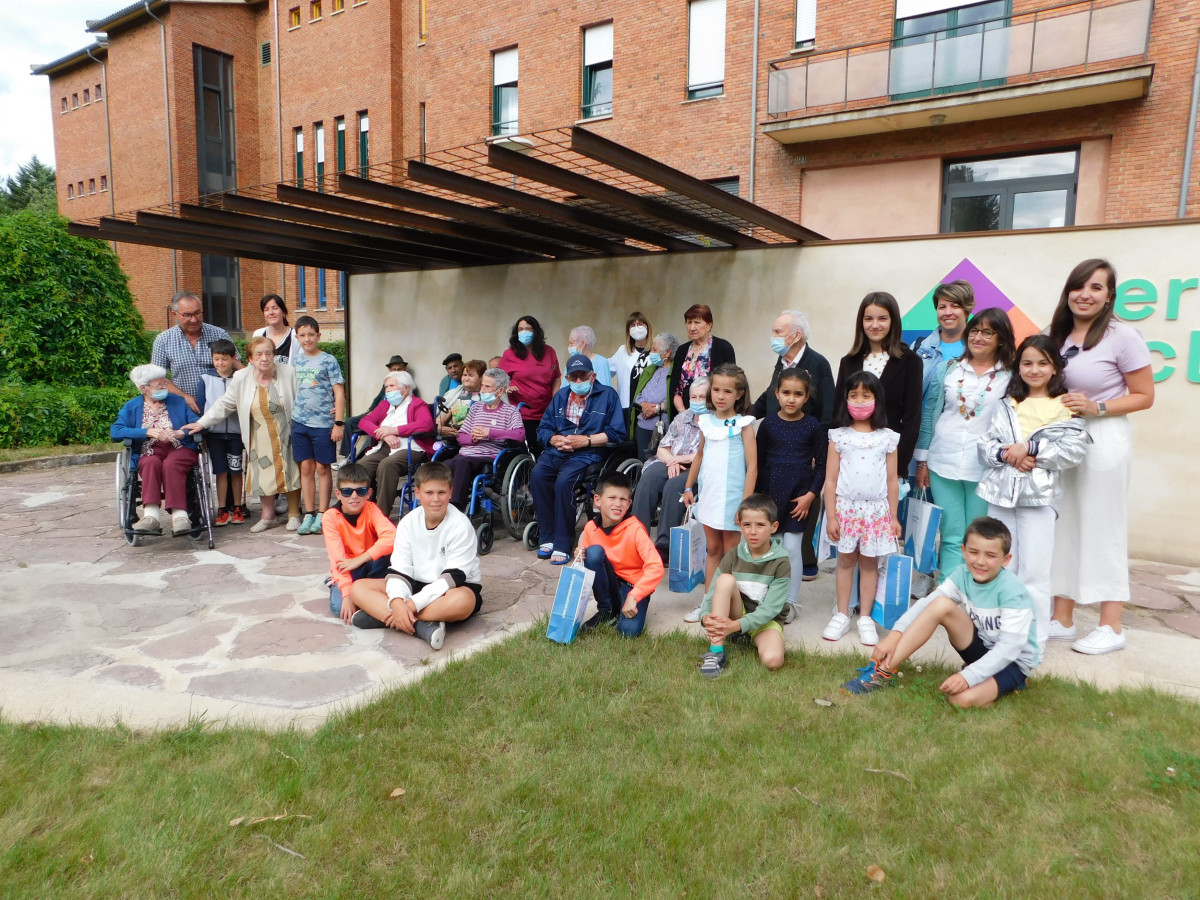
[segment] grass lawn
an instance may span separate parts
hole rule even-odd
[[[97,452],[110,452],[120,448],[119,444],[107,442],[102,444],[60,445],[45,445],[6,449],[0,449],[0,462],[9,462],[35,458],[72,455]]]
[[[588,635],[569,648],[551,644],[535,629],[307,733],[220,729],[201,722],[170,732],[0,724],[0,895],[7,897],[598,897],[1179,898],[1200,896],[1200,706],[1144,690],[1106,693],[1047,678],[990,710],[957,712],[936,695],[945,670],[906,668],[898,686],[868,698],[841,698],[836,687],[853,672],[854,659],[792,654],[780,672],[763,671],[749,649],[732,647],[728,673],[711,683],[696,673],[702,642],[676,634],[622,642],[612,634]],[[231,826],[233,818],[284,815],[292,818]],[[887,880],[875,884],[865,873],[879,865]]]

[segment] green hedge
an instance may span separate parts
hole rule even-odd
[[[136,393],[131,383],[124,388],[80,387],[10,384],[0,384],[0,448],[8,449],[27,446],[102,443],[109,439],[109,429],[123,404]]]

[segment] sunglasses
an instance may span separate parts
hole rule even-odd
[[[363,487],[348,487],[344,488],[340,487],[337,490],[339,495],[343,498],[347,499],[355,495],[359,497],[365,498],[370,491],[370,486]]]
[[[1071,360],[1081,352],[1081,347],[1077,345],[1073,345],[1061,354],[1064,362]]]

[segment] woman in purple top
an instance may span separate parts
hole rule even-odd
[[[1140,332],[1112,317],[1117,280],[1114,268],[1103,259],[1088,259],[1076,266],[1069,276],[1048,331],[1067,363],[1065,374],[1068,391],[1060,400],[1077,416],[1081,416],[1094,443],[1080,466],[1062,472],[1063,497],[1058,509],[1052,575],[1054,610],[1047,640],[1073,640],[1072,649],[1087,654],[1109,653],[1126,647],[1121,622],[1122,605],[1129,601],[1128,556],[1128,489],[1132,446],[1128,414],[1151,407],[1155,395],[1150,353]],[[1074,604],[1100,604],[1100,626],[1086,637],[1076,640]]]
[[[457,436],[461,449],[458,455],[446,461],[453,475],[451,502],[460,509],[465,510],[470,498],[471,486],[475,477],[486,471],[496,456],[504,449],[506,441],[525,441],[525,431],[520,414],[506,399],[510,382],[510,376],[502,369],[491,368],[482,375],[479,400],[471,405]]]

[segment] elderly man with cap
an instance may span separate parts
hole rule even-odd
[[[202,374],[216,375],[212,361],[211,344],[219,339],[230,340],[230,335],[223,329],[203,321],[203,304],[193,292],[181,291],[173,296],[170,304],[177,324],[156,335],[152,348],[151,363],[169,371],[171,380],[168,385],[169,392],[183,397],[189,408],[198,415],[201,410],[195,398]],[[235,355],[234,369],[244,368],[240,356]]]
[[[453,390],[461,386],[464,362],[462,354],[456,352],[448,355],[443,359],[442,364],[447,374],[440,380],[438,395],[444,398]]]
[[[349,456],[351,442],[360,422],[367,414],[357,416],[347,417],[342,439],[338,449],[339,455],[343,457]],[[408,371],[408,362],[399,354],[395,354],[386,362],[386,367],[389,373]],[[384,400],[386,388],[381,386],[379,391],[368,407],[368,413],[376,408]],[[414,390],[414,395],[419,397],[419,392]]]
[[[530,483],[541,540],[537,556],[558,565],[566,564],[573,543],[575,522],[574,491],[576,483],[588,467],[604,458],[606,450],[626,440],[627,434],[623,409],[618,394],[610,387],[597,383],[591,360],[585,354],[574,354],[568,362],[566,369],[567,384],[554,395],[539,424],[536,436],[545,448],[533,469]]]

